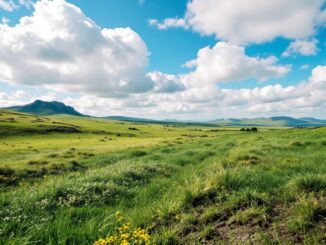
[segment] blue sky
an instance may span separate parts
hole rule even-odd
[[[325,0],[277,0],[273,3],[260,4],[258,0],[247,0],[240,4],[235,1],[217,0],[163,0],[121,0],[70,1],[54,0],[54,5],[45,0],[38,1],[34,7],[35,1],[0,0],[1,36],[11,37],[8,42],[3,37],[0,46],[4,50],[0,55],[3,65],[10,73],[0,72],[0,107],[21,103],[27,103],[37,98],[60,100],[75,106],[83,112],[95,115],[113,115],[122,114],[136,117],[139,113],[155,118],[171,118],[192,119],[196,117],[208,119],[219,117],[253,117],[281,115],[326,117],[325,107],[326,101],[321,98],[326,97],[325,82],[325,51],[326,37],[325,24]],[[98,60],[94,59],[90,48],[81,43],[81,38],[91,46],[103,45],[92,39],[104,29],[113,30],[118,41],[103,44],[113,55],[98,53]],[[66,56],[74,56],[75,64],[71,60],[49,61],[49,57],[40,56],[35,53],[43,52],[46,45],[46,54],[63,54],[69,46],[80,47]],[[100,30],[85,35],[80,26],[74,27],[78,18],[90,19]],[[16,27],[20,19],[46,10],[50,18],[46,19],[29,17],[32,22]],[[46,33],[47,25],[55,33],[65,32],[80,39],[73,41],[60,34],[54,37]],[[126,28],[130,28],[131,42],[123,40]],[[29,69],[16,71],[25,61]],[[42,22],[45,32],[36,30],[40,24],[36,21]],[[24,48],[14,51],[19,42]],[[188,61],[193,61],[192,67],[184,66]],[[82,11],[80,16],[74,14],[78,8]],[[71,69],[77,65],[87,70]],[[8,59],[9,55],[17,55],[17,59]],[[105,64],[107,68],[99,71],[101,64]],[[247,12],[250,5],[258,7]],[[56,19],[57,14],[62,15],[61,19]],[[61,69],[54,70],[58,63]],[[43,43],[38,46],[30,43]],[[302,95],[302,89],[308,90]],[[122,60],[120,64],[115,60]],[[125,64],[126,68],[120,68]]]
[[[148,20],[153,18],[162,19],[172,16],[177,16],[182,17],[185,11],[187,0],[166,0],[162,1],[158,0],[148,0],[141,3],[137,0],[126,0],[122,1],[116,0],[100,0],[97,5],[89,1],[70,1],[79,6],[86,14],[94,19],[99,26],[112,28],[119,27],[130,27],[138,33],[146,43],[151,54],[149,62],[148,71],[155,70],[159,70],[166,73],[179,73],[184,71],[181,65],[194,57],[199,49],[207,45],[213,45],[216,41],[214,37],[204,37],[190,31],[185,31],[181,29],[173,29],[165,31],[161,31],[148,25]]]

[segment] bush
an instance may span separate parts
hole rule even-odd
[[[257,132],[259,130],[255,127],[251,127],[253,128],[241,128],[240,131],[254,132]]]

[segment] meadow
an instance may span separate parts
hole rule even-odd
[[[137,236],[132,244],[326,244],[326,127],[310,128],[258,128],[258,132],[241,131],[236,127],[215,127],[119,122],[96,118],[61,115],[40,117],[0,110],[0,219],[0,244],[94,244],[122,244],[122,240],[131,241],[131,236]],[[113,239],[121,235],[125,236],[118,242]],[[126,233],[121,234],[120,228]]]

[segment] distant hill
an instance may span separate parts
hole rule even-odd
[[[181,121],[173,119],[156,120],[154,119],[137,118],[133,117],[117,116],[107,116],[102,118],[115,121],[120,121],[137,123],[141,123],[158,124],[179,125],[177,126],[203,126],[212,127],[216,126],[216,125],[209,123],[204,122],[188,121]]]
[[[135,122],[152,123],[157,123],[158,121],[153,119],[137,118],[132,117],[118,116],[106,116],[108,117],[104,117],[102,118],[116,121]]]
[[[55,101],[51,102],[48,102],[40,100],[37,100],[32,103],[26,105],[9,107],[4,109],[20,112],[27,113],[40,116],[54,115],[57,114],[65,114],[77,116],[83,116],[82,114],[76,111],[73,107],[65,105],[64,103]]]
[[[252,118],[232,119],[234,118],[226,119],[218,119],[209,121],[209,123],[216,124],[224,126],[279,126],[298,127],[321,126],[322,126],[326,125],[326,120],[322,120],[313,118],[296,118],[284,116],[276,116],[278,117],[260,118]]]
[[[263,126],[286,127],[284,126],[291,127],[307,127],[326,126],[326,120],[324,120],[313,118],[295,118],[291,117],[283,116],[264,118],[244,118],[238,119],[234,118],[224,119],[219,119],[203,122],[190,121],[174,120],[173,119],[159,120],[140,118],[129,117],[119,116],[106,116],[105,119],[120,121],[140,123],[168,124],[175,125],[212,126]]]
[[[163,124],[186,126],[211,126],[209,127],[218,126],[240,126],[238,127],[247,126],[263,126],[286,127],[311,127],[326,126],[326,120],[324,120],[308,117],[296,118],[285,116],[279,116],[263,118],[237,118],[219,119],[202,122],[170,119],[160,120],[141,118],[130,117],[122,116],[108,116],[102,118],[110,120],[140,123]],[[65,105],[64,103],[55,101],[51,102],[48,102],[40,100],[37,100],[32,103],[26,105],[9,107],[10,108],[3,108],[3,109],[20,112],[27,113],[39,116],[44,116],[60,114],[65,114],[77,116],[85,116],[75,110],[73,107]]]

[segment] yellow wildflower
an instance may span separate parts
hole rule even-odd
[[[126,240],[122,240],[120,244],[121,245],[129,245],[130,243]]]

